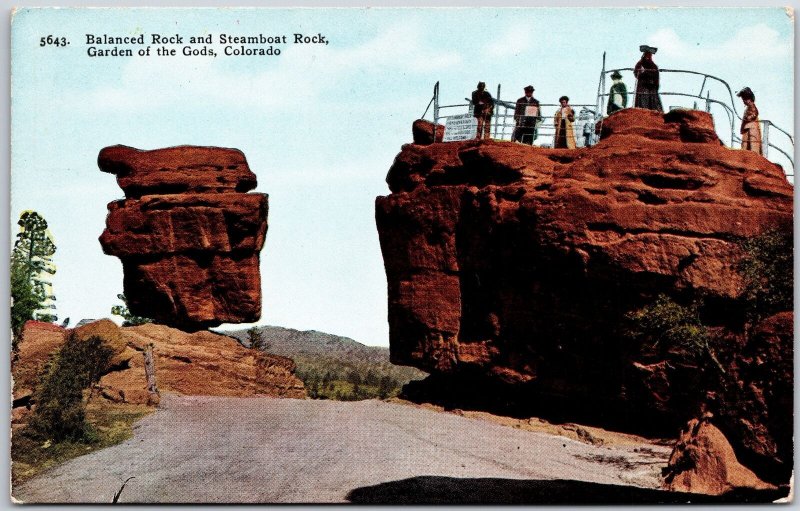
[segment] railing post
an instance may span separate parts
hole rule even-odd
[[[768,157],[769,137],[769,129],[770,121],[760,121],[763,127],[762,132],[762,140],[761,144],[762,150],[762,155],[765,159]]]
[[[601,73],[598,88],[596,103],[596,115],[600,116],[603,109],[604,103],[604,99],[603,95],[605,91],[605,76],[606,56],[606,52],[603,52]]]
[[[434,87],[434,98],[433,96],[434,105],[433,118],[434,116],[433,128],[433,132],[432,137],[433,143],[436,143],[438,127],[439,111],[439,81],[437,81]]]
[[[499,120],[500,100],[501,89],[501,85],[502,84],[498,83],[497,88],[497,93],[496,98],[494,102],[494,116],[495,122],[494,120],[493,135],[492,139],[497,139],[498,124]]]

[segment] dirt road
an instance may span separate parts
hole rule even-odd
[[[582,490],[598,497],[600,489],[617,491],[624,484],[628,491],[657,487],[659,468],[665,464],[669,448],[656,446],[628,447],[599,447],[561,437],[520,430],[480,420],[398,404],[375,401],[349,402],[256,398],[164,397],[161,409],[136,424],[133,438],[119,445],[77,458],[14,489],[14,497],[28,503],[54,503],[77,502],[109,503],[125,479],[134,476],[123,491],[119,502],[155,503],[374,502],[415,502],[410,493],[443,497],[446,490],[454,497],[476,495],[473,501],[502,501],[501,488],[517,488],[525,484],[529,495],[558,491],[542,501],[568,501]]]

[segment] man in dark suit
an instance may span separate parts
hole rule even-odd
[[[476,139],[490,139],[490,134],[491,118],[494,106],[494,102],[489,92],[485,90],[485,82],[479,82],[476,89],[472,94],[473,114],[477,121],[477,132]]]
[[[541,117],[539,101],[533,97],[534,86],[529,85],[524,88],[525,95],[517,100],[515,108],[514,118],[516,125],[513,135],[513,140],[517,142],[532,144],[537,137],[536,128],[536,124]]]

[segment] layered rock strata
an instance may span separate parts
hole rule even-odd
[[[127,198],[109,203],[106,228],[99,240],[105,253],[119,257],[123,265],[125,294],[131,312],[189,332],[224,323],[254,322],[261,317],[261,299],[259,253],[264,244],[267,228],[268,199],[266,194],[244,193],[256,187],[256,177],[251,171],[243,154],[235,149],[186,146],[144,151],[124,146],[104,148],[99,154],[98,165],[102,171],[115,174]]]
[[[291,359],[246,348],[233,338],[209,332],[188,333],[162,325],[149,324],[133,327],[118,327],[109,320],[100,320],[74,329],[65,329],[51,324],[31,321],[25,324],[19,346],[18,356],[12,365],[14,410],[13,417],[15,423],[23,422],[35,402],[35,390],[44,367],[71,335],[78,340],[85,340],[93,336],[100,337],[114,352],[110,368],[96,386],[96,394],[112,401],[137,404],[153,403],[148,391],[144,363],[144,350],[152,344],[157,387],[159,391],[188,395],[228,396],[237,397],[264,396],[298,398],[306,398],[304,384],[294,375],[295,365]]]
[[[447,392],[447,399],[482,407],[514,402],[539,411],[546,406],[556,415],[668,434],[706,410],[714,410],[716,423],[733,444],[741,461],[769,480],[786,480],[791,466],[792,329],[791,312],[764,320],[754,336],[744,332],[743,278],[738,268],[743,252],[741,240],[772,230],[792,232],[792,189],[781,168],[753,152],[728,149],[718,140],[710,114],[694,111],[673,111],[666,114],[629,108],[605,119],[601,143],[591,148],[572,150],[534,148],[509,142],[476,141],[404,146],[387,175],[391,195],[376,200],[376,218],[388,282],[391,355],[394,363],[416,366],[432,373],[428,392]],[[724,344],[714,352],[724,371],[724,379],[707,366],[685,362],[692,359],[681,346],[655,349],[628,341],[619,332],[626,314],[652,303],[660,294],[687,305],[702,297],[701,315]]]

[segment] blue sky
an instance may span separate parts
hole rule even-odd
[[[269,232],[262,255],[263,323],[349,336],[367,344],[387,345],[386,281],[374,221],[374,198],[389,193],[384,178],[401,145],[411,141],[411,122],[423,113],[438,79],[443,103],[460,103],[481,79],[494,94],[500,82],[502,99],[516,99],[530,82],[542,102],[553,103],[564,93],[578,102],[594,103],[603,51],[607,51],[607,67],[632,67],[639,58],[638,46],[645,43],[660,47],[655,59],[662,68],[701,70],[727,80],[735,90],[747,85],[755,91],[761,115],[793,133],[793,23],[783,9],[555,9],[238,9],[56,9],[19,11],[13,20],[11,238],[17,233],[15,222],[22,210],[37,209],[49,222],[58,250],[55,256],[58,272],[53,280],[60,319],[107,317],[123,284],[119,259],[104,255],[97,240],[104,227],[107,203],[123,196],[113,177],[97,170],[96,155],[105,145],[123,144],[148,149],[184,144],[235,147],[243,151],[259,181],[258,191],[270,194]],[[88,58],[84,34],[136,35],[140,34],[229,35],[324,33],[329,45],[282,45],[280,57]],[[664,76],[661,89],[697,91],[702,80],[686,81]],[[41,35],[62,35],[72,42],[67,48],[39,47]],[[624,76],[630,89],[634,79]]]

